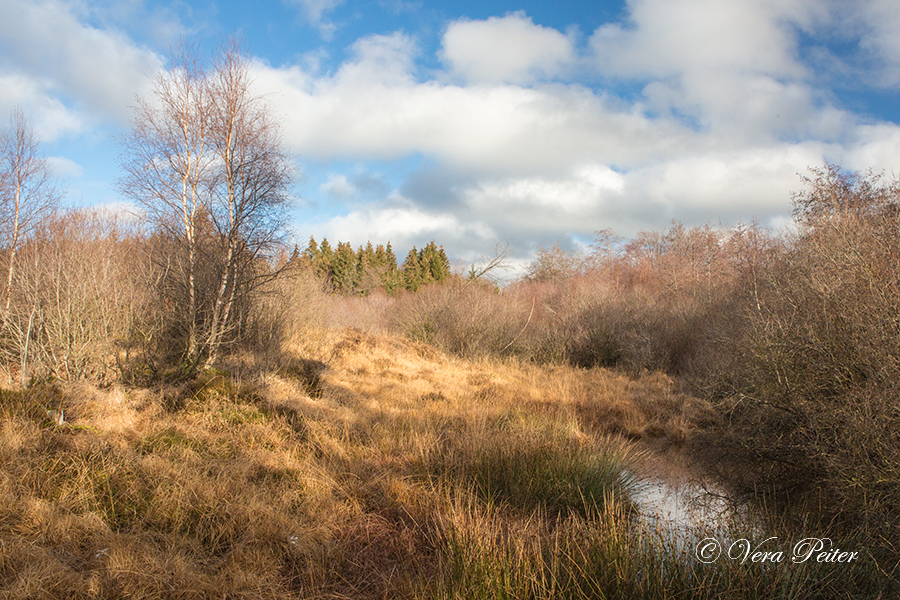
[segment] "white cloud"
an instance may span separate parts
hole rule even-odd
[[[47,165],[49,170],[54,176],[62,178],[73,177],[80,177],[83,172],[83,168],[79,164],[72,160],[64,157],[56,156],[47,157]]]
[[[553,221],[571,221],[573,217],[579,219],[596,212],[609,199],[620,199],[624,189],[624,177],[606,166],[593,164],[580,166],[567,176],[553,179],[537,178],[521,178],[482,182],[464,192],[465,202],[473,214],[490,214],[495,218],[518,213],[531,220],[535,214],[541,214],[540,224],[545,225]]]
[[[809,28],[827,17],[826,6],[811,0],[737,0],[726,2],[715,0],[633,0],[628,3],[630,21],[628,25],[610,24],[598,28],[590,38],[596,66],[604,75],[649,82],[644,91],[649,107],[660,112],[672,111],[693,118],[702,127],[727,127],[735,134],[746,135],[760,142],[771,136],[819,135],[817,113],[827,108],[810,83],[811,74],[798,57],[798,30]]]
[[[353,197],[357,191],[354,185],[350,183],[345,175],[331,173],[324,184],[319,185],[319,189],[331,197],[344,199]]]
[[[493,17],[480,21],[462,20],[451,23],[444,34],[441,55],[446,64],[458,75],[471,82],[488,82],[527,83],[537,79],[554,77],[575,61],[575,53],[570,39],[557,30],[537,25],[521,11],[501,17]]]
[[[7,0],[4,4],[4,17],[0,21],[0,46],[2,53],[0,60],[0,76],[26,79],[47,98],[63,96],[73,101],[79,109],[85,109],[96,117],[111,117],[124,121],[130,114],[129,108],[136,93],[144,90],[148,78],[162,63],[156,54],[138,47],[126,37],[113,31],[96,29],[82,23],[68,4],[57,0],[30,2],[23,0]]]
[[[830,162],[838,162],[853,170],[865,170],[871,168],[876,171],[883,170],[894,176],[900,176],[900,126],[892,122],[860,126],[855,130],[856,138],[838,150],[838,155],[829,157]]]
[[[414,58],[418,53],[418,49],[413,38],[400,32],[389,35],[372,35],[358,39],[351,47],[354,59],[343,64],[337,74],[336,81],[351,86],[407,85],[413,82]]]
[[[314,24],[320,22],[326,12],[330,12],[343,3],[343,0],[288,0],[289,4],[296,6],[302,9],[306,17]]]
[[[591,237],[593,231],[609,227],[628,237],[643,229],[665,228],[674,217],[689,224],[720,221],[730,223],[758,218],[766,221],[789,213],[790,192],[799,186],[798,172],[805,172],[807,166],[821,164],[823,147],[815,142],[798,145],[701,153],[675,156],[624,172],[617,172],[601,164],[588,164],[575,168],[567,175],[551,179],[528,177],[474,182],[461,192],[465,209],[455,212],[468,220],[480,220],[491,225],[501,239],[528,239],[544,244],[553,243],[572,235]]]
[[[53,87],[51,82],[22,74],[0,74],[0,115],[9,115],[16,106],[22,109],[30,120],[36,134],[44,141],[53,141],[63,135],[84,130],[87,124],[84,116],[69,108],[52,95]],[[6,126],[6,121],[0,121],[0,125]]]
[[[414,245],[421,247],[431,240],[461,250],[466,247],[472,249],[492,244],[497,235],[486,223],[479,221],[462,220],[459,216],[449,212],[430,212],[420,209],[404,198],[393,196],[389,205],[370,204],[354,210],[348,214],[335,217],[314,226],[311,233],[319,239],[326,237],[332,242],[347,241],[356,246],[363,245],[368,241],[375,243],[391,243],[401,263],[404,257],[399,254],[405,252]]]
[[[336,24],[325,18],[325,14],[332,11],[342,4],[345,0],[283,0],[286,4],[296,7],[300,9],[306,21],[315,26],[319,29],[320,35],[324,40],[330,40],[333,36],[337,28]]]
[[[757,148],[739,149],[677,157],[636,170],[626,175],[626,191],[634,204],[629,211],[633,217],[637,212],[634,208],[655,209],[657,224],[662,225],[674,217],[695,223],[719,219],[728,224],[757,217],[764,218],[789,210],[790,192],[799,186],[798,172],[805,172],[806,167],[821,164],[824,147],[816,143]]]
[[[692,71],[741,71],[763,73],[783,77],[796,77],[804,75],[805,69],[794,57],[795,36],[792,24],[803,26],[812,21],[816,13],[816,3],[811,0],[734,0],[727,2],[716,0],[630,0],[628,4],[630,22],[628,26],[609,24],[600,27],[590,39],[600,68],[609,73],[629,77],[666,77]]]
[[[900,34],[900,4],[894,0],[869,0],[853,6],[854,16],[861,13],[867,29],[861,40],[861,46],[879,57],[883,61],[882,72],[879,80],[882,85],[894,87],[900,85]]]
[[[662,153],[670,143],[690,146],[692,132],[672,120],[651,120],[632,108],[616,108],[603,97],[576,85],[554,85],[531,89],[508,85],[462,87],[433,81],[417,82],[411,72],[416,49],[407,36],[397,34],[357,41],[355,58],[341,66],[334,76],[317,79],[295,68],[275,69],[259,64],[256,79],[264,89],[279,92],[271,97],[278,111],[286,116],[286,134],[297,153],[318,159],[342,158],[397,159],[417,152],[432,156],[445,163],[471,172],[539,175],[565,172],[575,164],[595,159],[625,166]]]

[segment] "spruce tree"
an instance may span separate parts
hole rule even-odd
[[[406,258],[401,269],[403,285],[407,290],[415,292],[422,285],[423,281],[421,264],[419,258],[419,254],[415,246],[412,247]]]
[[[318,252],[314,264],[317,275],[324,279],[328,285],[333,285],[333,267],[334,253],[326,237],[322,241],[319,245]]]
[[[332,264],[332,281],[337,291],[346,294],[351,294],[355,292],[357,279],[357,266],[358,258],[356,253],[349,242],[339,242],[335,252]]]

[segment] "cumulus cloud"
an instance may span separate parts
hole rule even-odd
[[[900,37],[897,33],[900,29],[900,4],[892,0],[869,0],[853,6],[856,18],[861,17],[865,23],[865,34],[861,40],[861,46],[868,51],[877,56],[881,63],[878,83],[888,87],[895,87],[900,86]]]
[[[494,219],[514,220],[527,227],[530,221],[530,228],[540,228],[552,224],[580,229],[584,226],[584,218],[589,215],[595,216],[602,213],[603,205],[611,201],[621,201],[624,190],[624,177],[605,165],[592,164],[576,167],[568,176],[550,179],[530,177],[480,182],[463,192],[464,202],[472,214],[489,215]],[[536,214],[542,215],[540,220],[533,219]]]
[[[261,64],[255,79],[267,89],[279,90],[272,98],[277,110],[286,116],[288,140],[299,154],[324,160],[335,158],[397,159],[418,152],[465,171],[495,174],[558,173],[591,158],[625,166],[665,152],[665,147],[674,143],[690,146],[690,130],[671,120],[659,119],[654,122],[641,112],[576,85],[557,85],[528,88],[510,85],[464,86],[446,84],[431,80],[418,83],[411,71],[416,48],[406,35],[398,34],[361,39],[354,47],[356,54],[333,75],[315,79],[297,68],[274,69]]]
[[[513,247],[520,257],[525,256],[538,244],[549,245],[573,235],[588,240],[597,229],[610,228],[629,237],[643,229],[666,228],[673,218],[692,224],[715,222],[734,223],[758,218],[765,224],[788,212],[790,194],[799,184],[797,173],[805,170],[806,166],[820,164],[824,148],[816,142],[793,145],[688,154],[649,163],[621,173],[599,163],[577,165],[567,174],[551,178],[527,177],[472,181],[457,192],[459,201],[452,214],[459,215],[467,222],[484,222],[502,239],[517,240]]]
[[[492,244],[498,234],[484,221],[470,220],[448,211],[427,212],[401,196],[392,196],[387,203],[373,203],[356,208],[347,214],[334,217],[324,222],[309,226],[310,233],[319,239],[326,237],[332,241],[346,241],[355,246],[363,245],[368,241],[375,243],[391,243],[401,262],[404,257],[399,255],[415,245],[420,248],[432,240],[454,249],[454,256],[470,261],[475,260],[479,249]]]
[[[801,144],[741,149],[676,157],[632,171],[626,175],[626,189],[631,202],[619,205],[616,212],[617,216],[631,223],[630,231],[641,220],[646,225],[665,226],[673,217],[693,224],[715,219],[731,224],[756,218],[766,221],[787,210],[791,191],[799,186],[798,172],[804,172],[807,166],[821,164],[823,145],[813,142]]]
[[[325,183],[320,185],[319,189],[325,193],[330,197],[334,198],[345,199],[353,197],[357,191],[355,186],[349,182],[345,175],[332,173],[328,177]]]
[[[523,12],[517,12],[501,17],[493,17],[480,21],[465,20],[455,21],[448,26],[443,37],[441,56],[454,73],[471,82],[508,83],[527,83],[537,79],[550,78],[558,75],[575,60],[575,53],[570,39],[557,30],[537,25]]]
[[[798,30],[809,28],[826,17],[823,4],[804,0],[741,0],[730,2],[711,0],[633,0],[628,3],[629,22],[604,25],[595,31],[590,41],[597,69],[605,75],[648,82],[644,92],[651,110],[689,115],[699,126],[729,128],[732,133],[762,140],[767,136],[822,135],[816,115],[827,104],[810,84],[811,72],[798,58]]]
[[[802,76],[806,69],[794,58],[795,36],[792,24],[802,25],[812,21],[816,4],[810,0],[737,0],[729,3],[716,0],[629,0],[628,5],[628,24],[613,23],[602,26],[593,34],[591,41],[600,68],[607,72],[626,77],[646,76],[665,77],[698,70],[725,71],[747,71],[786,77]]]
[[[831,155],[827,158],[832,162],[836,162],[854,170],[863,170],[871,168],[877,171],[884,171],[893,176],[900,176],[900,166],[897,161],[900,156],[900,126],[894,123],[878,123],[861,125],[855,129],[853,139],[844,145],[831,148]]]
[[[82,23],[69,5],[57,0],[34,2],[23,0],[9,0],[4,3],[4,17],[0,21],[0,46],[2,53],[0,60],[0,76],[25,81],[32,89],[40,90],[44,105],[52,105],[54,98],[65,97],[96,117],[110,117],[125,122],[135,94],[145,89],[147,79],[161,64],[160,58],[152,52],[136,46],[130,39],[114,31],[96,29]]]
[[[49,170],[54,176],[62,178],[67,177],[80,177],[83,172],[83,168],[77,163],[69,158],[57,156],[52,156],[47,158],[47,165]]]
[[[86,120],[82,114],[68,107],[54,95],[52,82],[42,78],[15,73],[9,74],[0,74],[0,114],[8,116],[15,107],[19,107],[26,111],[34,130],[43,141],[53,141],[63,135],[81,131],[86,128]]]

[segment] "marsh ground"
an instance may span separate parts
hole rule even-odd
[[[493,359],[470,361],[445,355],[428,345],[351,330],[325,330],[294,346],[277,365],[235,360],[228,372],[209,372],[195,380],[145,389],[56,383],[3,393],[0,433],[0,589],[4,598],[527,598],[830,597],[852,565],[701,564],[653,527],[636,526],[635,476],[663,473],[717,417],[708,403],[683,393],[671,378],[655,372],[632,377],[599,368],[584,369]]]

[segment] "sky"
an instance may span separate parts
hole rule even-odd
[[[729,226],[753,220],[777,228],[789,224],[791,192],[801,188],[800,174],[830,161],[849,169],[900,173],[900,5],[896,0],[649,0],[428,2],[327,0],[0,0],[0,123],[18,105],[32,121],[71,206],[127,207],[118,190],[120,141],[129,128],[136,97],[148,97],[152,75],[167,66],[171,48],[184,40],[212,55],[225,37],[239,35],[248,46],[255,89],[267,99],[298,169],[291,217],[292,237],[302,248],[310,236],[357,244],[391,242],[401,253],[434,239],[461,268],[507,245],[512,265],[521,269],[540,247],[583,248],[603,228],[629,238],[640,230],[662,230],[672,222]]]

